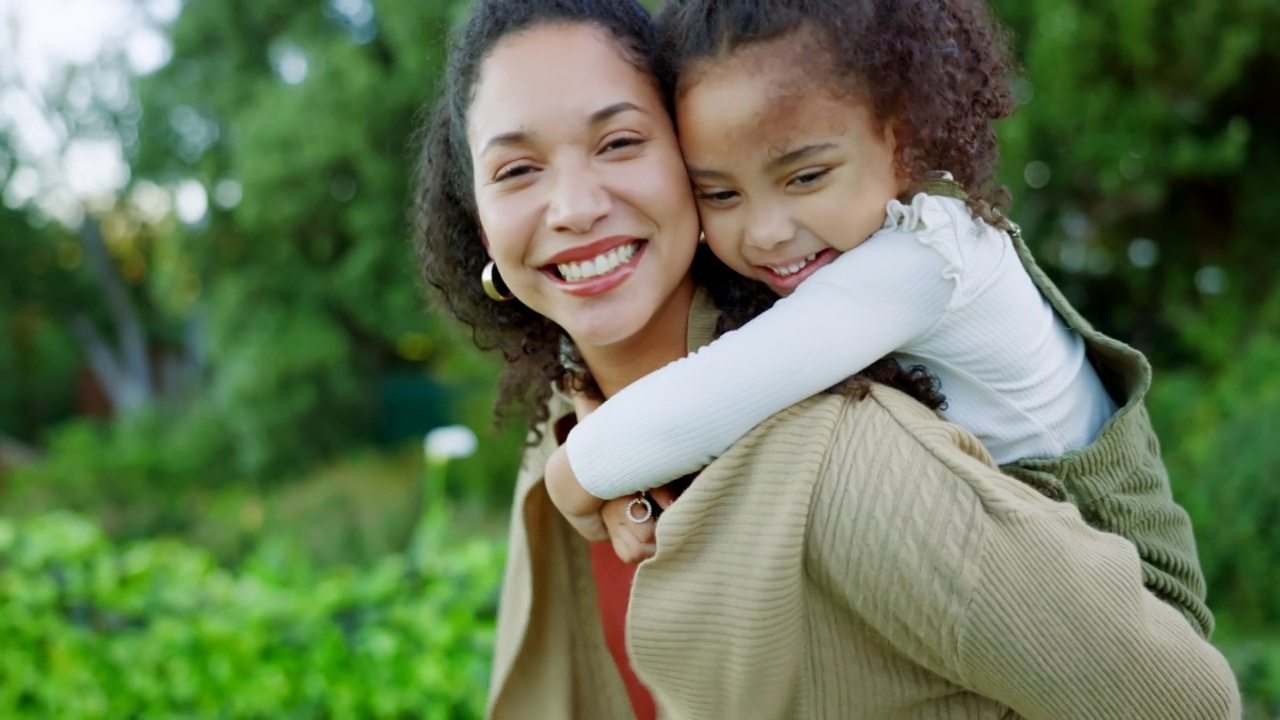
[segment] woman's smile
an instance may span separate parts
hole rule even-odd
[[[550,278],[567,293],[581,297],[601,295],[619,286],[632,276],[640,263],[647,243],[644,239],[627,236],[612,236],[562,251],[549,259],[541,268],[543,274]]]

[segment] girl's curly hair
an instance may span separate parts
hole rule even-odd
[[[680,83],[700,62],[721,60],[745,46],[794,34],[800,42],[812,41],[822,51],[819,71],[831,90],[867,101],[880,128],[893,127],[897,148],[895,159],[898,173],[912,186],[924,184],[941,171],[951,172],[969,196],[967,201],[975,216],[1004,227],[1002,214],[1011,200],[1008,191],[994,181],[999,152],[993,124],[1015,110],[1009,81],[1016,67],[1010,54],[1007,34],[983,0],[668,0],[658,17],[659,43],[670,75],[665,81],[678,94],[683,88]]]
[[[482,242],[474,195],[471,157],[466,138],[467,117],[482,62],[504,37],[544,24],[581,23],[601,28],[617,41],[620,51],[657,84],[665,97],[671,94],[662,79],[672,77],[659,54],[655,27],[647,11],[634,0],[480,0],[452,44],[443,95],[422,119],[417,141],[419,146],[411,214],[413,244],[422,276],[453,315],[471,330],[472,339],[480,349],[500,351],[505,363],[494,411],[500,421],[527,420],[533,429],[546,422],[552,386],[599,396],[599,390],[589,374],[567,371],[561,357],[566,337],[561,327],[517,301],[496,302],[484,295],[479,278],[488,257]],[[764,286],[736,275],[701,245],[692,268],[695,280],[708,289],[721,315],[718,333],[737,328],[769,307],[778,298]],[[934,380],[920,368],[904,369],[888,358],[877,363],[840,388],[860,397],[872,381],[892,385],[936,409],[942,402]]]

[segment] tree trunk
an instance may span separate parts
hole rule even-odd
[[[96,219],[87,215],[80,228],[79,237],[90,269],[101,292],[101,296],[115,330],[115,343],[106,338],[83,313],[72,319],[72,331],[88,357],[91,368],[111,402],[115,413],[126,414],[136,410],[154,397],[153,378],[145,331],[135,306],[110,256]]]

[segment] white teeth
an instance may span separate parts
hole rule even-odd
[[[818,253],[813,253],[802,260],[787,266],[766,266],[781,277],[786,277],[796,273],[808,265],[807,264],[815,259]]]
[[[633,243],[622,247],[615,248],[592,259],[583,261],[564,264],[557,264],[557,268],[565,280],[572,282],[593,278],[610,272],[629,261],[635,254],[638,248],[638,243]]]

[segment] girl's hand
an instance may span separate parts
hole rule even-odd
[[[656,516],[643,523],[636,523],[628,515],[628,508],[635,496],[627,496],[606,502],[599,515],[607,529],[615,552],[622,561],[629,564],[635,564],[655,555],[656,545],[654,541]],[[634,508],[630,510],[638,517],[642,515],[640,509]]]
[[[609,534],[600,514],[604,501],[592,495],[581,486],[573,472],[565,448],[558,447],[547,462],[545,473],[546,489],[552,501],[572,527],[587,540],[593,542],[601,542],[609,539]]]

